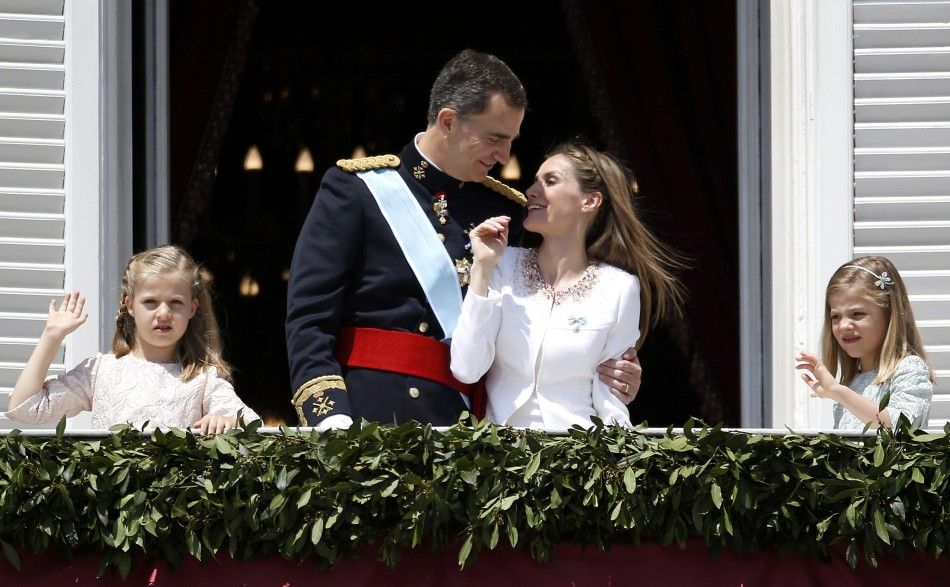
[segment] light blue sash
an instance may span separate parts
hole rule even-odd
[[[363,171],[356,174],[367,184],[392,231],[404,255],[421,286],[441,326],[446,338],[451,338],[461,312],[462,298],[456,269],[445,248],[414,195],[396,170],[392,169]]]

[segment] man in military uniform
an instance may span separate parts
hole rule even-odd
[[[326,428],[349,425],[355,417],[389,424],[412,420],[451,426],[465,409],[472,409],[473,389],[455,380],[449,370],[448,345],[443,342],[455,327],[470,263],[467,230],[490,216],[510,216],[511,242],[519,243],[525,202],[524,195],[486,175],[494,165],[507,163],[513,140],[518,136],[527,104],[524,87],[507,65],[493,56],[465,49],[445,65],[432,87],[426,128],[399,154],[340,161],[326,173],[298,239],[290,273],[286,330],[294,402],[301,424]],[[609,365],[618,395],[631,402],[639,385],[639,363]]]

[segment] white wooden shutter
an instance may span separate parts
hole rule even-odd
[[[908,287],[914,312],[930,359],[937,371],[938,381],[930,416],[930,426],[941,427],[950,419],[950,1],[854,0],[855,192],[854,255],[880,254],[893,260]]]
[[[0,408],[6,409],[13,385],[34,347],[45,323],[49,300],[62,295],[65,275],[64,254],[64,164],[65,90],[64,0],[0,0]],[[62,349],[53,364],[52,373],[62,372],[64,356]],[[0,416],[0,428],[10,428],[14,424]]]

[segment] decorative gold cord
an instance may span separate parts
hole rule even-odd
[[[344,171],[351,173],[376,169],[389,168],[395,168],[399,166],[400,162],[399,158],[394,155],[388,154],[386,155],[373,156],[354,159],[341,159],[336,162],[337,166]]]
[[[486,176],[486,178],[480,182],[484,186],[506,197],[522,206],[526,206],[526,198],[524,194],[518,191],[490,176]]]

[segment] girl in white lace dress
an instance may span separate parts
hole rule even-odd
[[[186,252],[176,246],[164,246],[142,252],[130,258],[123,277],[111,353],[89,357],[67,373],[44,381],[47,372],[65,337],[86,322],[85,299],[77,292],[67,293],[59,307],[51,300],[48,321],[37,345],[14,388],[7,417],[21,422],[48,423],[91,410],[93,428],[105,428],[122,422],[138,427],[190,427],[199,433],[219,433],[235,426],[239,409],[247,422],[258,417],[238,398],[230,381],[230,366],[222,359],[219,335],[208,286],[198,266]]]
[[[590,427],[595,416],[607,424],[631,425],[627,408],[597,376],[595,369],[604,360],[618,358],[635,341],[638,349],[648,328],[669,310],[680,307],[682,293],[671,271],[680,263],[636,217],[632,174],[609,155],[581,144],[569,143],[556,148],[541,165],[527,194],[527,214],[523,227],[543,238],[537,249],[507,248],[509,217],[492,217],[470,231],[474,260],[471,279],[451,345],[451,370],[458,380],[472,383],[487,373],[487,419],[512,426],[560,430],[575,425]]]
[[[928,364],[903,280],[892,263],[884,257],[868,256],[852,260],[835,271],[826,289],[826,312],[822,336],[822,358],[804,351],[796,355],[796,368],[804,371],[801,376],[814,395],[834,400],[833,412],[836,428],[862,430],[865,425],[895,427],[903,414],[914,428],[925,427],[935,384],[935,374]],[[886,409],[880,410],[880,402],[888,392],[890,396]],[[840,381],[836,376],[840,367]]]

